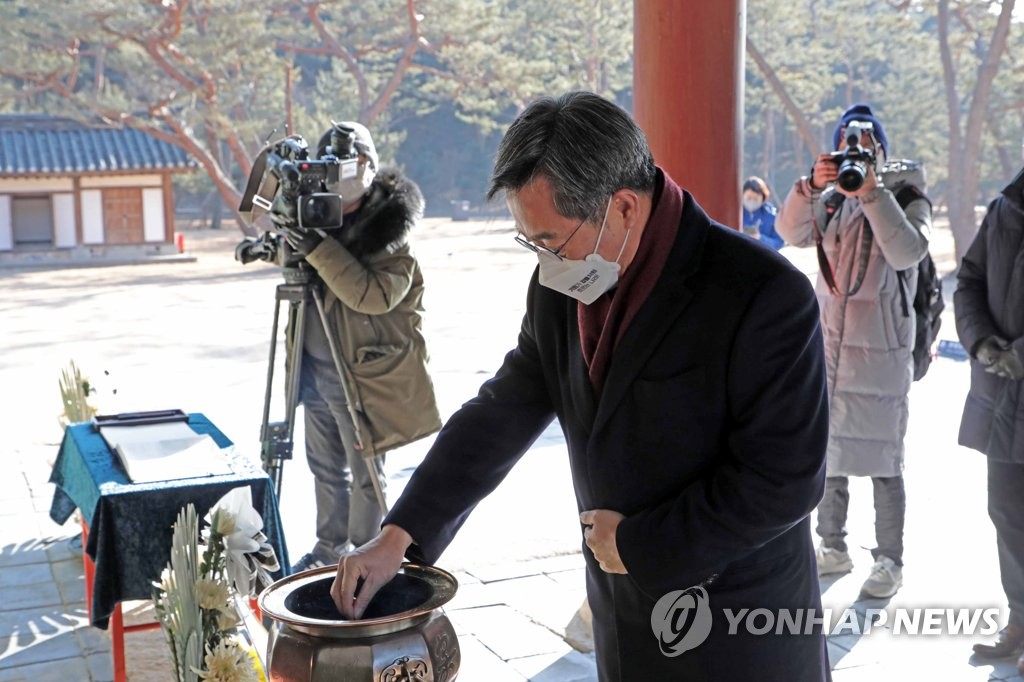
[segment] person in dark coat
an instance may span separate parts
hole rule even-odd
[[[526,312],[517,343],[493,378],[447,422],[373,541],[342,558],[331,594],[344,618],[359,618],[372,595],[397,572],[404,557],[429,564],[439,557],[477,503],[496,487],[554,418],[565,434],[578,507],[599,677],[603,681],[767,679],[816,682],[830,678],[824,635],[817,626],[755,634],[742,622],[732,629],[725,610],[758,609],[821,617],[820,593],[808,520],[823,491],[828,418],[825,367],[816,300],[807,277],[774,252],[709,219],[695,199],[655,165],[642,131],[622,109],[595,94],[578,92],[534,102],[514,122],[500,144],[489,194],[504,193],[516,224],[516,240],[540,261],[528,287]]]
[[[1017,667],[1024,674],[1024,497],[1024,368],[1024,195],[1024,173],[1023,169],[992,203],[973,242],[963,258],[954,299],[957,330],[961,342],[971,355],[971,383],[960,426],[959,443],[988,455],[988,510],[996,531],[1001,580],[1009,603],[1008,623],[995,644],[978,644],[973,648],[979,658],[1005,658],[1018,656]]]

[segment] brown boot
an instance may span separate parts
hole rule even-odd
[[[1010,658],[1024,652],[1024,627],[1009,623],[999,634],[998,640],[993,644],[975,644],[973,648],[976,656],[981,659],[995,659]],[[1024,662],[1024,655],[1018,662],[1018,669]]]

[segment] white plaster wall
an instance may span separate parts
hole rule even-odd
[[[73,193],[57,193],[52,195],[54,235],[54,245],[58,248],[68,248],[76,245],[76,223]]]
[[[144,223],[144,242],[165,242],[165,221],[162,188],[147,188],[142,190],[143,215]]]
[[[104,240],[102,198],[100,190],[82,190],[81,195],[82,224],[83,244],[102,244]]]
[[[0,195],[0,250],[13,250],[13,245],[12,212],[11,197],[7,195]]]
[[[157,174],[147,175],[92,176],[83,176],[80,180],[80,187],[85,188],[128,187],[162,187],[163,183],[161,175]]]
[[[12,194],[19,193],[35,193],[40,194],[58,192],[73,192],[73,180],[69,178],[29,178],[25,179],[11,178],[0,179],[0,193]]]

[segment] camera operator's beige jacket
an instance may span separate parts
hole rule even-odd
[[[917,280],[916,264],[926,255],[931,227],[930,207],[924,199],[913,200],[903,211],[893,193],[906,183],[924,189],[923,170],[881,174],[883,186],[860,199],[847,198],[830,221],[823,202],[834,189],[814,190],[805,177],[797,181],[778,214],[775,228],[787,243],[800,247],[815,247],[815,223],[823,232],[822,244],[840,292],[849,292],[857,277],[866,217],[874,235],[861,288],[854,295],[832,294],[819,272],[816,287],[824,339],[830,403],[830,430],[827,457],[827,475],[890,477],[902,474],[905,436],[909,412],[908,395],[913,377],[912,355],[916,322],[912,306]],[[907,270],[906,283],[910,314],[904,315],[897,270]]]
[[[365,456],[373,456],[404,445],[435,432],[441,427],[431,379],[427,370],[428,355],[421,327],[423,276],[407,242],[359,261],[335,239],[327,238],[306,257],[323,279],[325,308],[345,367],[346,394]]]

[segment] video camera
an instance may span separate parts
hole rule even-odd
[[[244,263],[260,260],[271,262],[280,261],[280,265],[292,265],[302,259],[288,253],[281,253],[279,247],[287,244],[278,238],[286,229],[296,227],[309,230],[335,230],[341,228],[344,220],[342,195],[332,189],[342,179],[355,176],[358,171],[359,153],[356,148],[354,130],[332,121],[332,127],[324,137],[329,143],[315,159],[311,157],[306,139],[299,135],[292,135],[266,146],[253,164],[239,210],[244,219],[252,225],[263,213],[268,214],[276,229],[274,233],[266,232],[257,239],[250,238],[236,247],[236,259]]]
[[[876,159],[873,147],[864,148],[861,144],[862,135],[866,132],[874,142],[873,124],[869,122],[857,121],[851,121],[846,125],[845,136],[848,145],[845,149],[830,153],[831,158],[838,166],[838,176],[836,181],[840,188],[846,191],[853,192],[861,188],[866,178],[868,170],[868,165],[874,166]]]

